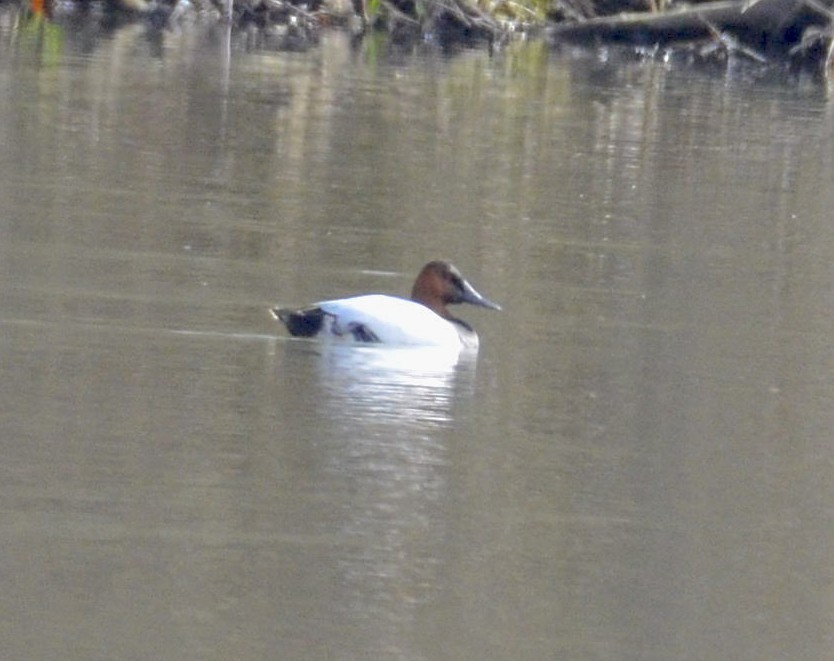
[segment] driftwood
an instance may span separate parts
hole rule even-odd
[[[757,58],[773,52],[784,54],[794,53],[809,35],[822,36],[831,42],[832,12],[830,6],[831,0],[720,0],[656,13],[629,13],[599,17],[573,23],[563,23],[553,27],[550,34],[555,43],[567,42],[592,44],[617,43],[639,46],[666,45],[705,39],[720,42],[733,50],[746,49]]]

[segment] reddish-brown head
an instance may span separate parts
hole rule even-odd
[[[444,318],[453,318],[446,306],[450,304],[468,303],[500,311],[500,306],[487,299],[477,292],[463,277],[456,267],[448,262],[439,260],[430,262],[423,267],[414,283],[411,294],[412,300],[423,304]]]

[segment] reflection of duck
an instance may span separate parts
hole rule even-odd
[[[313,337],[356,344],[373,343],[406,346],[442,346],[451,348],[478,347],[478,336],[469,324],[451,315],[446,305],[466,303],[499,310],[500,306],[483,297],[465,280],[456,267],[446,261],[432,261],[424,266],[415,281],[411,294],[411,300],[385,295],[374,294],[321,302],[296,310],[277,308],[271,310],[272,314],[286,325],[292,336]]]

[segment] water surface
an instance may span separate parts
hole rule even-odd
[[[830,556],[834,489],[832,380],[834,151],[831,108],[821,89],[802,81],[765,80],[747,71],[698,71],[656,62],[620,62],[523,46],[499,54],[402,52],[371,44],[352,50],[346,35],[328,32],[310,53],[255,50],[199,26],[151,40],[140,26],[94,36],[56,24],[40,31],[4,19],[0,32],[0,409],[3,587],[0,603],[0,653],[8,659],[694,659],[831,659],[834,604]],[[406,293],[423,261],[448,257],[505,312],[461,310],[482,336],[477,359],[424,353],[334,350],[287,338],[265,310],[363,291]]]

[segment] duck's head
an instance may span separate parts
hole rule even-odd
[[[495,310],[501,310],[500,306],[486,298],[476,291],[472,285],[464,278],[456,267],[447,261],[438,260],[430,262],[423,267],[416,279],[411,294],[412,300],[423,304],[431,309],[444,318],[453,318],[445,306],[451,304],[467,303]]]

